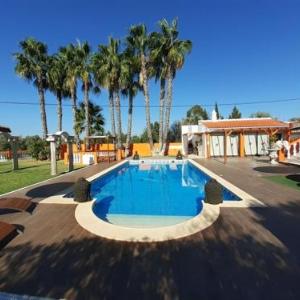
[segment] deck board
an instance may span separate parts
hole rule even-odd
[[[213,225],[203,231],[183,239],[158,243],[147,244],[109,241],[93,235],[79,226],[74,217],[75,205],[39,204],[32,215],[19,213],[0,215],[0,220],[17,224],[22,224],[25,228],[24,234],[19,235],[0,251],[0,291],[48,297],[74,299],[234,299],[300,299],[299,281],[300,277],[300,247],[299,243],[300,205],[300,195],[298,191],[276,185],[260,177],[261,173],[252,170],[256,167],[264,164],[247,159],[240,164],[230,161],[226,166],[218,161],[212,160],[202,162],[205,166],[264,202],[269,206],[265,208],[221,208],[221,215]]]

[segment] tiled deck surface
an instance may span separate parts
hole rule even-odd
[[[226,166],[219,160],[200,161],[203,165],[267,204],[267,208],[221,208],[221,216],[211,227],[190,237],[179,240],[160,243],[142,244],[115,242],[99,238],[87,232],[78,225],[74,217],[75,205],[39,204],[32,215],[21,213],[0,215],[0,220],[25,226],[24,234],[18,236],[0,251],[0,290],[15,293],[71,299],[240,299],[300,299],[300,191],[274,184],[260,177],[276,171],[266,163],[255,159],[229,160]],[[45,188],[27,191],[24,194],[37,195],[41,199],[51,192],[50,187],[57,191],[67,183],[70,184],[74,178],[63,177]],[[299,167],[281,166],[278,172],[289,174],[300,172]],[[97,172],[98,166],[82,170],[89,176]]]

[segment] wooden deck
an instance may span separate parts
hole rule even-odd
[[[280,186],[261,178],[264,169],[255,169],[269,166],[264,163],[245,159],[238,163],[230,160],[226,166],[216,160],[209,160],[202,162],[205,166],[238,186],[267,204],[267,208],[222,208],[220,217],[214,224],[205,230],[187,238],[160,243],[142,244],[110,241],[94,236],[80,227],[74,217],[75,205],[39,204],[32,215],[21,213],[0,215],[0,220],[25,226],[24,234],[19,235],[0,252],[0,290],[14,293],[72,299],[232,299],[300,299],[300,193],[295,190]],[[287,173],[295,173],[297,169],[283,169]],[[61,182],[67,181],[61,176]],[[51,186],[55,191],[58,187]]]

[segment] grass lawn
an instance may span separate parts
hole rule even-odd
[[[264,178],[278,184],[284,185],[298,190],[300,191],[300,174],[296,174],[294,175],[290,175],[293,179],[288,178],[284,175],[265,176],[262,178]]]
[[[19,170],[12,171],[12,162],[0,162],[0,195],[28,185],[32,184],[54,177],[50,175],[50,162],[48,161],[22,160],[19,160]],[[61,174],[67,171],[68,166],[63,164],[63,161],[57,161],[58,174]],[[78,165],[73,168],[81,168],[82,166]]]

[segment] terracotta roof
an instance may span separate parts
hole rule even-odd
[[[209,120],[204,121],[200,121],[200,124],[202,124],[206,127],[210,129],[222,129],[243,128],[289,128],[289,124],[269,118],[257,118],[249,119],[251,118],[247,119],[230,119],[213,121]]]
[[[12,133],[11,132],[10,128],[3,126],[0,125],[0,132],[8,133]]]

